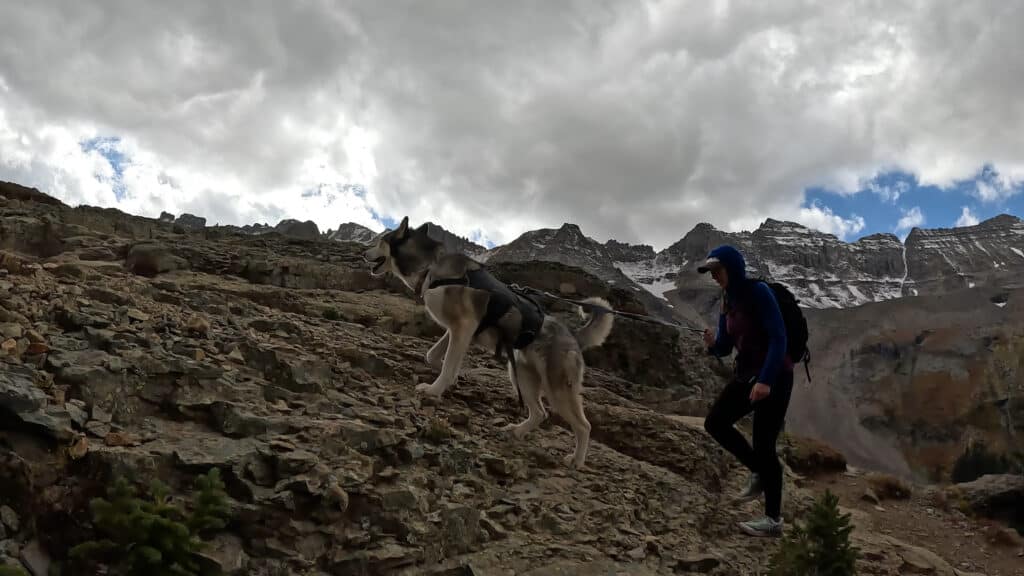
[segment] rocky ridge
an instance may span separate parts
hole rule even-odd
[[[799,298],[803,307],[823,309],[846,308],[908,296],[934,294],[956,289],[1008,281],[1024,282],[1024,220],[1005,213],[974,226],[951,229],[912,229],[904,244],[893,234],[874,234],[850,243],[792,222],[768,219],[755,231],[725,233],[706,223],[699,224],[676,243],[656,253],[650,246],[628,244],[610,240],[602,244],[585,236],[576,224],[564,224],[561,228],[530,231],[506,245],[495,247],[480,257],[487,260],[523,261],[546,260],[574,264],[610,282],[646,290],[660,300],[668,300],[684,318],[692,305],[702,316],[714,298],[714,286],[693,271],[712,247],[726,243],[735,245],[746,254],[749,273],[785,283]]]
[[[811,230],[798,224],[768,220],[756,231],[732,234],[721,232],[708,225],[700,225],[679,242],[663,251],[647,266],[659,270],[677,270],[688,265],[692,269],[716,244],[731,243],[743,250],[751,273],[783,282],[801,299],[801,304],[810,308],[846,308],[908,296],[936,294],[961,288],[1024,280],[1024,222],[1013,216],[1001,215],[971,227],[934,230],[912,229],[904,245],[892,234],[875,234],[850,243],[840,241],[835,236]],[[676,284],[683,298],[692,298],[703,292],[706,301],[707,286],[694,274],[684,274]]]
[[[179,494],[198,472],[220,468],[231,499],[231,520],[205,555],[230,574],[596,574],[754,573],[776,544],[738,536],[733,524],[754,514],[757,506],[728,507],[724,493],[739,489],[743,477],[694,421],[651,409],[639,386],[624,379],[634,368],[618,363],[590,370],[586,397],[594,438],[588,468],[573,473],[560,466],[560,456],[571,449],[571,436],[555,416],[523,442],[511,442],[497,428],[523,416],[509,392],[506,372],[484,350],[469,355],[462,377],[442,402],[413,395],[414,384],[437,375],[422,358],[439,331],[401,286],[367,275],[359,244],[238,233],[230,230],[180,231],[170,223],[91,208],[69,208],[31,189],[0,185],[0,324],[3,348],[0,390],[0,558],[15,559],[40,574],[90,532],[86,503],[118,475],[159,476]],[[866,574],[899,574],[912,568],[934,574],[1015,574],[1005,563],[1017,550],[942,559],[946,549],[928,550],[897,535],[880,538],[869,529],[870,511],[854,539],[867,553],[860,563]],[[810,470],[788,451],[786,459],[804,475],[788,474],[786,511],[796,517],[808,506]],[[573,285],[572,269],[557,267],[533,272],[569,292],[590,287]],[[713,364],[693,373],[692,392],[715,385]],[[687,364],[700,364],[693,340],[675,344]],[[644,342],[648,356],[665,352],[666,341]],[[507,273],[529,274],[524,263],[506,263]],[[622,290],[621,307],[641,305]],[[986,502],[980,487],[970,498]]]

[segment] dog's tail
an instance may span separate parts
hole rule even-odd
[[[579,307],[579,313],[582,318],[589,321],[577,332],[576,337],[581,349],[585,350],[589,348],[601,346],[610,334],[615,316],[610,312],[613,308],[605,299],[598,297],[591,297],[581,301],[585,304],[589,304],[610,310],[608,312],[601,310],[593,310],[589,311],[584,307]]]

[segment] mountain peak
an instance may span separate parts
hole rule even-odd
[[[978,226],[985,226],[989,227],[998,226],[1009,226],[1013,227],[1024,224],[1024,220],[1017,216],[1006,213],[1000,214],[985,220],[979,223]]]
[[[471,256],[476,256],[482,254],[488,250],[484,247],[479,245],[462,236],[457,235],[449,231],[442,226],[431,221],[428,221],[423,224],[427,232],[428,236],[442,243],[447,252],[461,252]]]
[[[320,237],[320,232],[316,223],[311,220],[301,221],[294,219],[283,219],[273,229],[283,235],[297,238],[313,240]]]
[[[770,230],[774,229],[797,230],[812,232],[820,232],[797,222],[767,218],[758,229],[766,229]]]
[[[340,225],[337,230],[328,233],[329,239],[336,241],[350,241],[364,244],[368,244],[379,235],[372,230],[360,224],[352,222],[347,222]]]
[[[652,246],[645,244],[632,245],[632,244],[620,242],[614,239],[610,239],[603,245],[614,262],[638,262],[655,258],[656,254]]]

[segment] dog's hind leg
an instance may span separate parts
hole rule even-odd
[[[520,423],[507,425],[502,430],[506,432],[511,432],[516,439],[521,439],[539,426],[547,418],[548,414],[541,402],[541,377],[533,366],[521,362],[517,367],[517,387],[528,410],[528,417]]]
[[[444,355],[450,338],[450,331],[446,331],[444,335],[430,348],[425,357],[426,364],[433,367],[440,367],[444,359]]]
[[[583,468],[589,449],[591,426],[584,413],[582,390],[584,367],[583,360],[578,352],[567,352],[563,358],[563,362],[558,364],[556,371],[552,376],[551,400],[552,408],[567,422],[575,436],[575,450],[564,458],[565,465],[577,469]]]

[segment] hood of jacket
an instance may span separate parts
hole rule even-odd
[[[721,263],[727,271],[728,277],[728,283],[726,291],[730,296],[735,295],[740,288],[746,283],[746,266],[744,257],[737,249],[729,245],[722,245],[710,251],[708,255],[708,259],[714,259]]]

